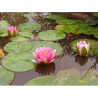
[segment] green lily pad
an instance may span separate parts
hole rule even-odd
[[[87,25],[83,25],[79,27],[79,31],[84,34],[91,35],[92,33],[92,27],[91,27]]]
[[[54,85],[54,79],[55,77],[51,75],[44,75],[46,76],[42,76],[34,78],[26,83],[25,85]]]
[[[5,80],[1,79],[0,80],[0,86],[9,86],[9,82],[8,84]]]
[[[89,25],[94,25],[98,24],[98,19],[96,17],[92,16],[92,17],[86,19],[85,23],[87,23]]]
[[[94,37],[98,38],[98,27],[93,27],[92,29],[93,35]]]
[[[68,34],[70,33],[74,33],[75,32],[78,27],[79,29],[79,25],[58,25],[54,28],[58,31],[64,32]],[[78,30],[76,34],[79,34],[80,32]]]
[[[11,71],[18,72],[22,72],[34,69],[35,68],[37,64],[33,63],[31,60],[35,58],[33,57],[32,53],[28,53],[26,52],[24,53],[17,54],[11,53],[9,53],[2,61],[3,67]]]
[[[0,23],[0,28],[4,28],[5,29],[11,25],[6,21],[5,20],[1,20]]]
[[[18,35],[29,38],[34,38],[34,35],[28,32],[18,32]]]
[[[57,20],[65,19],[68,18],[64,15],[60,14],[51,14],[53,15],[49,15],[48,18],[48,19]]]
[[[0,37],[4,37],[8,36],[7,32],[0,34]]]
[[[38,15],[39,14],[31,13],[27,13],[29,14],[24,14],[24,17],[33,17]]]
[[[21,41],[19,42],[28,40],[30,39],[22,36],[14,36],[16,37],[11,37],[10,40],[13,41]]]
[[[80,20],[67,19],[63,19],[61,20],[56,20],[56,23],[62,25],[71,24],[75,24],[80,25],[84,24],[84,22]]]
[[[32,48],[32,44],[30,42],[24,41],[26,42],[11,42],[7,44],[4,46],[4,50],[8,52],[21,53],[28,51]]]
[[[36,23],[25,23],[18,25],[18,30],[22,32],[32,32],[32,31],[40,28],[42,26],[40,24]]]
[[[6,83],[11,83],[14,78],[14,73],[9,71],[5,69],[1,66],[0,67],[0,86],[2,82],[1,80],[5,81],[5,83],[8,82]]]
[[[80,40],[76,40],[72,42],[71,43],[71,49],[75,52],[77,52],[77,47],[76,49],[77,42],[83,41],[87,41],[85,42],[89,43],[90,47],[90,49],[88,53],[88,55],[98,55],[98,41],[86,39],[78,39]]]
[[[93,13],[94,16],[98,17],[98,13]]]
[[[43,46],[47,47],[51,47],[51,49],[52,51],[56,49],[56,56],[61,54],[63,51],[63,49],[60,44],[52,42],[46,41],[35,41],[33,42],[32,43],[33,47],[30,51],[30,53],[33,52],[38,48],[39,49],[41,47],[45,47]]]
[[[63,32],[59,31],[51,30],[45,30],[47,31],[43,31],[38,34],[38,36],[41,40],[54,41],[55,41],[65,38],[66,36]]]
[[[78,81],[80,80],[81,76],[80,72],[76,69],[72,68],[74,69],[63,70],[58,72],[55,78],[55,84],[58,85],[77,85],[80,83]]]

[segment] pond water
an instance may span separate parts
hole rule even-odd
[[[15,77],[11,84],[9,85],[23,85],[28,81],[35,77],[43,75],[47,75],[52,74],[50,75],[55,75],[59,72],[58,71],[65,69],[75,68],[79,70],[81,72],[86,71],[90,68],[92,68],[98,71],[98,56],[79,57],[78,55],[71,50],[70,46],[70,42],[71,42],[77,39],[82,39],[80,38],[84,39],[84,38],[97,40],[98,42],[98,39],[94,38],[92,35],[88,36],[88,35],[81,34],[79,35],[75,35],[67,39],[59,40],[60,41],[56,41],[54,42],[61,44],[59,45],[63,46],[64,52],[63,51],[62,56],[57,56],[59,57],[55,58],[54,63],[44,66],[45,65],[38,66],[34,69],[29,71],[23,72],[15,72]],[[25,17],[20,14],[15,16],[15,13],[0,13],[0,20],[6,20],[12,25],[16,26],[22,23],[26,23],[28,22],[32,23],[36,22],[41,24],[41,28],[34,31],[33,32],[34,36],[35,35],[35,39],[32,40],[32,39],[28,41],[39,40],[37,36],[36,35],[37,34],[41,31],[49,30],[53,30],[57,24],[56,24],[54,20],[47,19],[47,15],[52,14],[47,12],[43,13],[39,12],[41,13],[36,13],[39,15],[37,16],[32,18],[30,17]],[[0,38],[0,47],[3,48],[9,41],[10,43],[9,37],[2,37],[4,38]],[[71,34],[67,35],[67,36],[71,36],[69,35]],[[6,51],[5,54],[7,54]]]

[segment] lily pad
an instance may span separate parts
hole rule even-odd
[[[89,25],[94,25],[98,24],[98,18],[97,18],[93,16],[91,17],[86,19],[85,23],[87,23]]]
[[[34,38],[34,35],[28,32],[18,32],[18,35],[29,38]]]
[[[16,37],[11,37],[10,40],[13,41],[21,41],[19,42],[28,40],[30,39],[22,36],[14,36]]]
[[[48,85],[46,86],[50,85],[54,85],[55,84],[54,81],[55,83],[54,79],[55,77],[51,75],[44,75],[46,76],[42,76],[34,78],[26,83],[25,85]]]
[[[86,39],[78,39],[80,40],[76,40],[72,42],[71,43],[71,49],[75,52],[77,52],[77,47],[76,49],[77,42],[83,41],[87,41],[85,42],[89,43],[90,47],[90,49],[88,53],[88,55],[98,55],[98,41]]]
[[[33,17],[38,15],[39,14],[32,13],[28,13],[23,15],[25,16],[23,17]]]
[[[30,42],[24,41],[26,42],[11,42],[7,44],[4,46],[4,50],[8,52],[21,53],[28,51],[31,49],[32,49],[32,44]]]
[[[43,46],[47,47],[51,47],[51,49],[52,51],[56,49],[56,56],[61,54],[63,51],[63,49],[60,44],[52,42],[46,41],[35,41],[33,42],[32,43],[33,47],[30,51],[30,53],[33,52],[38,48],[39,49],[41,47],[45,47]]]
[[[0,86],[9,86],[9,82],[8,84],[5,80],[1,79],[0,80]]]
[[[56,20],[64,19],[68,18],[64,15],[60,14],[51,14],[53,15],[49,15],[48,18],[49,19]]]
[[[0,86],[2,81],[1,80],[3,80],[3,82],[7,83],[11,83],[14,78],[14,73],[9,71],[5,69],[1,66],[0,65]]]
[[[58,72],[55,79],[55,84],[58,85],[77,85],[80,83],[78,81],[80,80],[81,76],[80,72],[76,69],[72,68],[74,69],[63,70]]]
[[[93,36],[97,38],[98,38],[98,27],[93,27],[92,30],[93,28],[92,32]]]
[[[54,30],[45,30],[47,31],[43,31],[38,34],[38,36],[41,40],[54,41],[55,41],[65,38],[66,36],[63,32]]]
[[[36,23],[25,23],[18,25],[18,30],[22,32],[32,32],[32,31],[40,28],[42,26],[40,24]]]
[[[11,71],[18,72],[22,72],[34,69],[35,68],[37,64],[36,64],[31,61],[34,57],[33,57],[32,53],[29,53],[25,52],[27,53],[22,53],[18,54],[10,53],[2,60],[3,67]]]
[[[4,28],[5,29],[9,26],[11,25],[7,22],[8,21],[2,20],[0,22],[0,28]]]
[[[84,22],[80,20],[67,19],[63,19],[61,20],[56,20],[56,23],[62,25],[71,24],[75,24],[80,25],[84,24]]]
[[[98,17],[98,13],[93,13],[94,16]]]
[[[58,31],[64,32],[68,34],[70,33],[74,33],[75,32],[78,27],[79,29],[79,25],[58,25],[54,28]],[[79,34],[80,32],[78,30],[76,34]]]
[[[83,25],[79,27],[79,31],[84,34],[91,35],[92,33],[92,27],[91,27],[87,25]]]

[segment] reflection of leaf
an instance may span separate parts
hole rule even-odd
[[[90,49],[88,53],[90,55],[98,55],[98,41],[86,39],[78,39],[80,40],[76,40],[72,42],[71,43],[71,49],[76,52],[77,52],[77,47],[76,49],[77,42],[83,41],[87,41],[85,42],[89,43],[90,47]]]
[[[59,31],[51,30],[45,30],[47,31],[43,31],[38,34],[38,37],[43,40],[48,40],[46,41],[50,40],[48,41],[54,41],[62,39],[66,37],[66,36],[63,32]]]
[[[54,76],[50,75],[44,75],[46,76],[42,76],[34,78],[26,83],[25,85],[54,85]]]

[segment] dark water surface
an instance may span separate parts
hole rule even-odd
[[[31,79],[35,77],[43,75],[47,75],[51,74],[52,75],[56,75],[58,71],[65,69],[76,68],[81,72],[86,71],[90,68],[92,67],[94,69],[98,71],[98,56],[79,57],[79,56],[72,51],[70,47],[70,42],[72,42],[74,40],[83,38],[98,40],[98,39],[96,39],[92,36],[89,36],[81,34],[82,35],[75,35],[71,37],[68,39],[62,39],[64,40],[56,41],[61,45],[62,45],[64,49],[64,53],[60,56],[55,59],[54,63],[46,65],[42,65],[38,66],[34,69],[26,72],[15,72],[15,78],[12,82],[11,85],[22,85],[24,84]],[[15,13],[0,13],[0,20],[7,20],[10,24],[14,26],[16,25],[16,26],[22,23],[30,22],[32,23],[36,22],[41,24],[42,27],[40,29],[33,31],[33,33],[36,37],[36,33],[37,34],[41,31],[54,29],[57,24],[53,20],[47,19],[47,15],[52,14],[50,13],[46,13],[48,12],[43,13],[39,12],[41,13],[38,13],[38,16],[31,18],[32,17],[27,18],[22,15],[15,15]],[[2,48],[9,42],[10,42],[9,38],[7,37],[3,38],[0,38],[0,47]],[[71,35],[66,35],[69,36]]]

